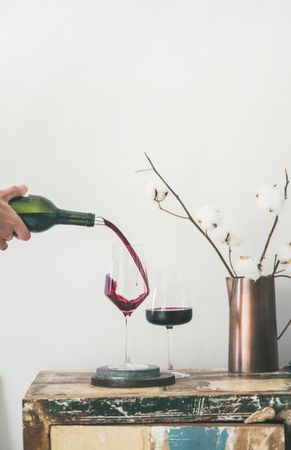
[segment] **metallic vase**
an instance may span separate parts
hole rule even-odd
[[[246,278],[227,278],[227,285],[230,311],[229,316],[229,358],[228,362],[229,372],[237,373],[258,372],[272,372],[278,370],[278,352],[274,277],[261,277],[256,281]]]

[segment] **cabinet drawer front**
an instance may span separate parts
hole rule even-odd
[[[277,425],[253,425],[249,426],[243,425],[217,426],[196,425],[186,426],[122,426],[51,426],[51,450],[175,450],[270,450],[285,450],[284,425]]]

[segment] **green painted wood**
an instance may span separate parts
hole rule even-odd
[[[37,377],[25,396],[23,404],[23,414],[25,450],[49,450],[49,432],[51,425],[66,425],[163,424],[202,423],[208,424],[223,423],[241,423],[251,414],[265,407],[272,407],[277,415],[277,421],[284,421],[280,417],[281,412],[291,410],[291,374],[282,373],[241,376],[234,376],[224,371],[190,371],[191,377],[180,380],[173,386],[155,388],[123,389],[104,388],[92,386],[90,382],[91,372],[78,373],[44,372]],[[286,425],[286,430],[290,432],[290,427]]]
[[[291,408],[291,393],[287,395],[258,395],[244,396],[240,395],[207,397],[205,396],[190,396],[168,397],[103,398],[71,399],[42,400],[42,407],[48,415],[52,416],[56,422],[69,422],[73,419],[77,422],[79,417],[82,424],[85,420],[92,421],[89,419],[102,423],[110,418],[112,422],[116,423],[137,422],[145,422],[154,420],[163,422],[168,421],[191,421],[220,422],[241,421],[254,412],[265,407],[269,406],[275,409]]]

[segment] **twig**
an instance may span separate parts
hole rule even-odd
[[[277,338],[278,341],[283,335],[291,323],[291,319],[290,319],[280,334]]]
[[[276,215],[273,225],[269,234],[265,245],[260,259],[258,267],[260,271],[262,268],[262,263],[264,259],[271,239],[275,229],[278,222],[278,215]],[[285,169],[285,180],[286,178],[284,189],[284,197],[286,201],[288,197],[288,189],[289,181],[287,169]]]
[[[266,252],[267,250],[272,236],[278,222],[278,215],[276,215],[273,225],[269,234],[265,245],[259,262],[259,270],[263,269],[262,268],[262,263],[265,257]]]
[[[237,274],[233,266],[232,259],[232,250],[230,244],[229,247],[229,251],[228,253],[230,266],[235,276],[237,277]]]
[[[280,261],[278,259],[277,253],[276,255],[275,253],[274,264],[272,275],[276,275],[275,274],[280,263]]]
[[[290,278],[291,280],[291,276],[287,275],[275,275],[274,278],[284,277],[285,278]]]
[[[285,269],[281,269],[283,270],[277,270],[277,272],[275,272],[275,276],[276,275],[279,273],[285,272]]]
[[[219,250],[211,239],[203,230],[194,219],[187,208],[183,201],[181,200],[179,196],[170,186],[166,181],[160,174],[155,167],[148,155],[145,152],[145,155],[151,166],[153,170],[177,200],[180,204],[184,210],[187,216],[187,217],[190,221],[200,232],[208,241],[214,249],[223,263],[228,272],[231,277],[234,277],[234,274],[224,258]]]
[[[152,170],[153,169],[150,168],[146,169],[136,170],[135,173],[139,173],[143,172],[152,171]]]
[[[162,211],[174,216],[180,218],[189,220],[189,217],[180,215],[172,212],[166,209],[161,206],[160,202],[157,202],[158,204],[159,209],[162,210]]]
[[[273,274],[276,275],[285,271],[285,269],[283,269],[278,271],[277,271]]]
[[[287,193],[289,182],[288,173],[286,168],[285,167],[285,172],[286,182],[284,190],[284,195],[286,201],[288,198],[288,191]]]

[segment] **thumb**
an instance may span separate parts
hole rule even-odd
[[[28,190],[28,189],[26,185],[20,185],[18,186],[11,186],[11,187],[7,189],[2,191],[2,197],[7,203],[12,199],[19,196],[23,196]]]

